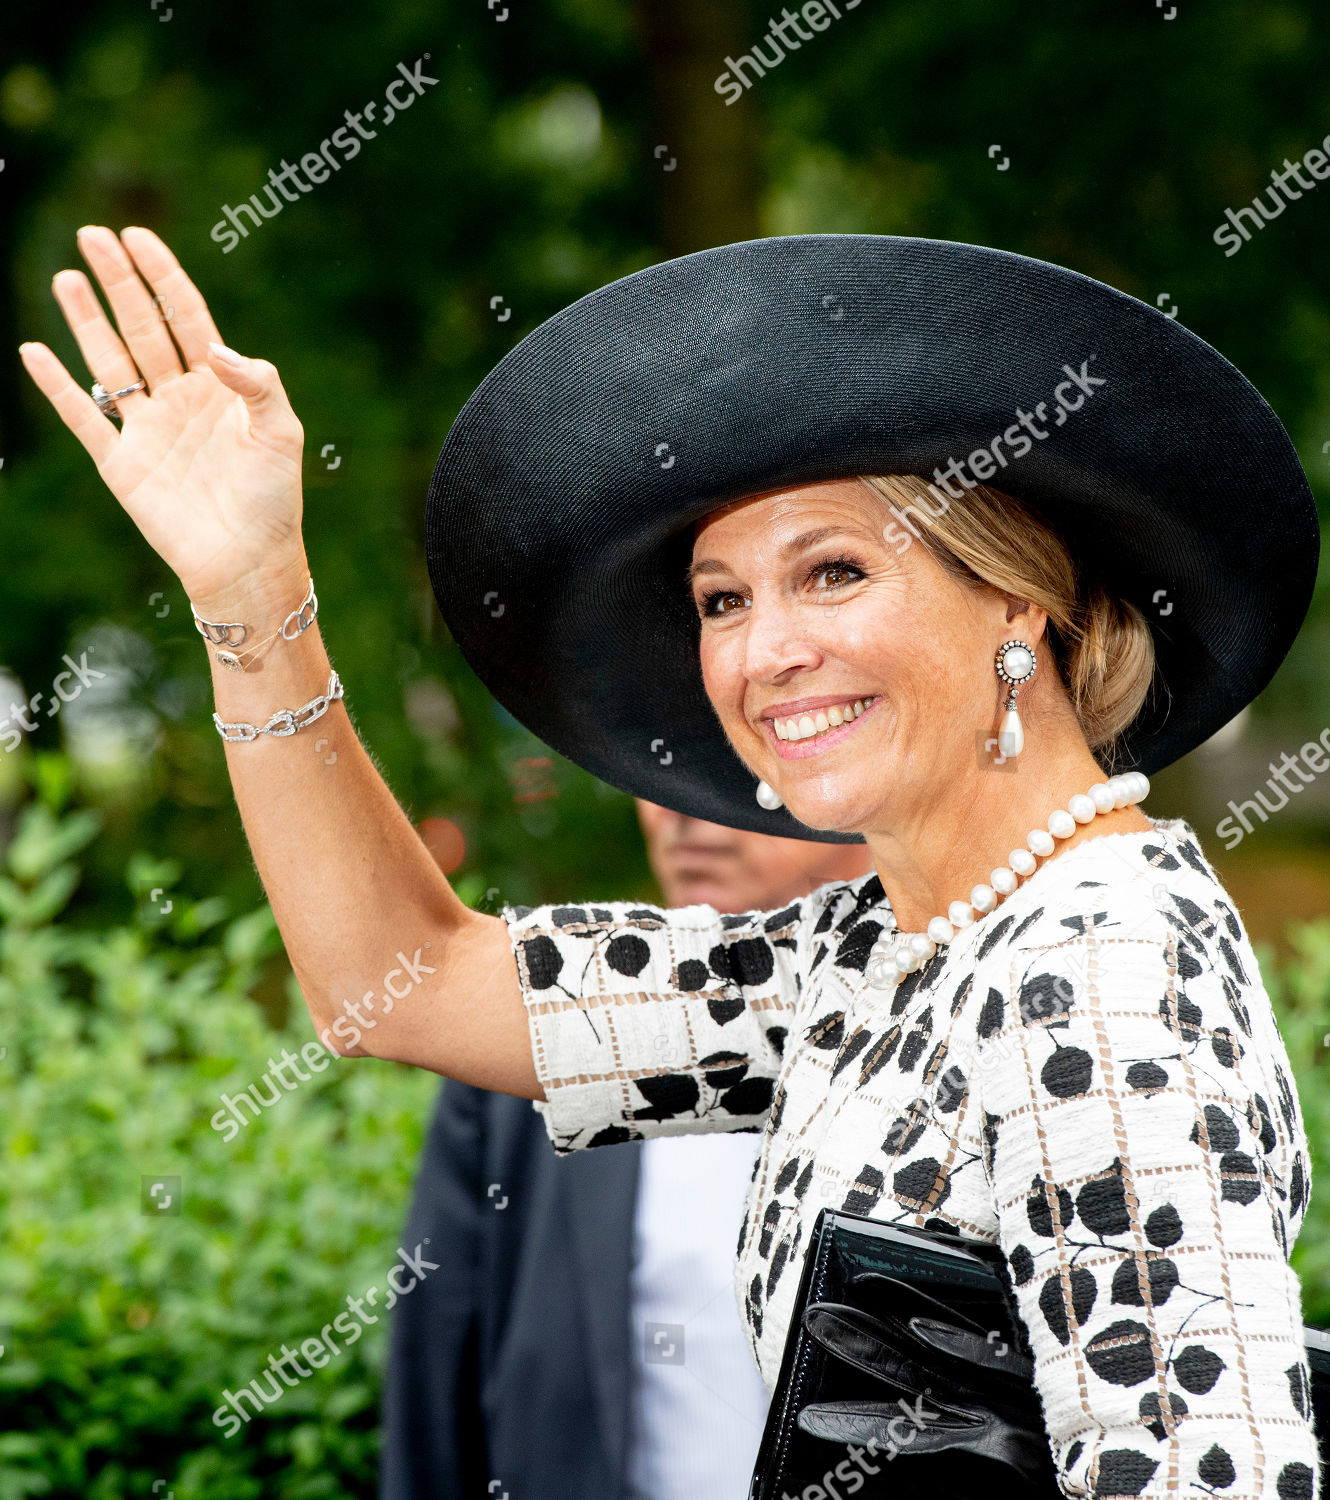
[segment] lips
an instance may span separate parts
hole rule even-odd
[[[794,742],[812,738],[858,718],[872,700],[868,698],[851,700],[801,714],[784,717],[775,717],[770,720],[778,739]]]
[[[848,736],[865,713],[869,713],[879,700],[875,695],[859,698],[807,700],[787,705],[777,705],[777,713],[767,712],[762,716],[773,738],[777,752],[782,759],[804,758],[832,746]]]

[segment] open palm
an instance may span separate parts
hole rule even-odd
[[[144,380],[147,387],[117,398],[123,428],[101,412],[85,386],[75,381],[49,347],[27,343],[19,350],[29,374],[96,463],[100,475],[144,536],[197,603],[234,596],[247,583],[282,574],[304,553],[300,533],[303,432],[271,363],[238,357],[232,364],[203,298],[164,242],[147,228],[127,228],[120,237],[100,225],[79,231],[79,246],[102,287],[120,328],[112,327],[84,273],[65,269],[53,279],[52,290],[93,376],[111,394]]]

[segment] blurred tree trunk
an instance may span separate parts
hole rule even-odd
[[[761,188],[758,119],[751,93],[730,106],[714,88],[715,78],[725,70],[724,57],[744,51],[752,39],[749,4],[733,0],[637,0],[637,24],[651,79],[658,135],[650,168],[658,174],[663,249],[671,257],[715,245],[757,237],[760,233],[758,212]]]
[[[31,115],[34,91],[56,90],[63,82],[67,64],[81,41],[80,28],[72,23],[73,17],[61,8],[32,6],[20,19],[18,8],[0,7],[0,130],[4,131],[0,159],[0,265],[6,272],[0,279],[0,346],[6,353],[0,364],[0,456],[12,459],[32,445],[31,412],[45,405],[19,360],[16,345],[27,339],[45,340],[30,324],[20,329],[18,272],[21,235],[32,236],[33,206],[53,178],[66,169],[73,146],[53,143],[51,134],[33,128],[47,123],[45,114]],[[83,373],[81,364],[71,371],[76,382]],[[77,256],[61,264],[84,266]],[[17,66],[16,59],[41,59]],[[49,297],[44,286],[37,295]],[[71,230],[68,250],[74,250]]]

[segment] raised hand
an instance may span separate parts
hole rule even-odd
[[[202,613],[268,597],[303,592],[305,563],[301,529],[301,467],[304,433],[271,362],[234,355],[222,342],[204,299],[165,243],[148,228],[128,227],[119,237],[103,226],[86,226],[78,232],[78,246],[103,289],[119,328],[109,322],[85,274],[62,269],[51,286],[93,377],[110,393],[145,380],[146,388],[117,399],[123,426],[119,429],[47,346],[33,342],[19,346],[26,370],[94,460],[102,478],[155,551],[167,563]]]

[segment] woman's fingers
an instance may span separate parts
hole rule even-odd
[[[303,428],[295,414],[276,368],[270,361],[246,357],[214,341],[208,349],[213,361],[212,367],[221,382],[243,399],[250,421],[251,432],[269,442],[302,444]]]
[[[136,267],[166,310],[172,332],[190,368],[209,369],[208,345],[210,341],[222,342],[221,335],[212,319],[204,299],[167,245],[152,231],[137,225],[122,229],[120,240]]]
[[[77,236],[79,247],[106,295],[129,356],[148,383],[149,392],[183,373],[180,357],[160,313],[118,237],[107,227],[93,225],[80,228]]]
[[[56,355],[42,343],[28,342],[19,346],[20,357],[34,382],[48,399],[65,424],[85,448],[100,470],[111,456],[120,439],[113,422],[101,413],[88,391],[74,381]]]
[[[121,390],[138,382],[142,376],[119,336],[106,317],[87,277],[81,272],[67,269],[57,273],[52,282],[52,290],[92,375],[109,393]],[[129,416],[134,404],[148,400],[146,391],[138,391],[117,399],[123,417]]]

